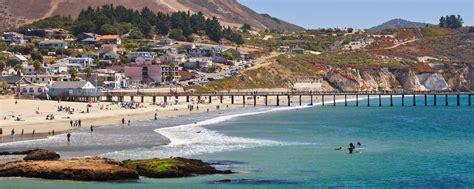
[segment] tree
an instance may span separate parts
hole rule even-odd
[[[446,18],[443,16],[442,16],[439,21],[439,23],[440,21],[439,26],[443,28],[446,27]]]
[[[252,29],[250,24],[246,23],[244,23],[241,27],[240,29],[244,32],[247,32]]]
[[[75,68],[70,68],[69,67],[68,72],[71,76],[72,79],[75,79],[76,77],[77,72],[78,74],[78,70]]]
[[[138,29],[140,28],[132,28],[131,32],[129,34],[129,38],[134,39],[141,39],[145,38],[145,35]]]
[[[120,34],[119,27],[118,29],[117,25],[107,24],[105,24],[100,27],[100,33],[103,34]]]
[[[441,17],[440,20],[439,26],[441,27],[454,29],[461,28],[463,24],[463,20],[461,16],[460,15],[454,16],[456,15],[448,15],[445,17]]]
[[[9,89],[9,85],[7,81],[3,81],[1,85],[2,87],[3,92],[5,93],[5,91]]]
[[[19,75],[24,72],[24,70],[22,64],[16,64],[14,67],[14,69],[17,73]]]
[[[35,50],[32,51],[30,55],[31,55],[31,59],[34,60],[38,61],[43,62],[43,56],[41,52],[35,49]]]
[[[169,38],[174,39],[180,41],[185,41],[186,39],[186,37],[184,35],[182,30],[180,29],[173,29],[170,31]]]
[[[36,73],[37,73],[43,69],[42,64],[40,61],[36,60],[34,61],[33,62],[33,67]]]
[[[216,42],[219,42],[223,35],[222,28],[219,22],[216,17],[213,17],[211,21],[211,19],[207,19],[206,22],[206,32],[208,35],[209,39],[210,39]]]
[[[223,51],[225,52],[221,52],[221,54],[222,56],[227,58],[228,59],[234,59],[234,55],[231,53],[227,51]]]
[[[0,60],[0,71],[3,71],[5,69],[6,65],[4,61]]]
[[[86,76],[89,77],[90,77],[93,71],[94,70],[90,67],[86,67],[83,71],[85,74],[86,72]]]

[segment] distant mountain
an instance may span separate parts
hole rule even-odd
[[[131,8],[137,10],[147,7],[156,12],[164,12],[169,13],[179,11],[189,11],[192,13],[202,12],[207,17],[216,17],[225,25],[239,27],[245,23],[251,24],[253,28],[260,30],[296,31],[304,30],[304,28],[272,17],[267,15],[262,15],[257,13],[251,9],[237,2],[237,0],[0,0],[0,30],[21,25],[26,23],[30,23],[39,19],[55,15],[61,15],[74,17],[78,16],[81,10],[90,6],[94,8],[100,6],[107,4],[121,5],[127,8]]]
[[[401,19],[393,19],[391,20],[386,22],[380,25],[373,27],[369,29],[370,32],[374,32],[381,31],[387,29],[391,29],[410,28],[414,28],[425,27],[427,23],[413,22]],[[434,24],[430,24],[428,25],[432,25]]]

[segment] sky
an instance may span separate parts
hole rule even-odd
[[[350,27],[360,29],[364,29],[372,27],[395,18],[400,18],[411,21],[438,24],[441,16],[454,14],[461,15],[464,21],[464,25],[474,25],[474,0],[238,0],[238,2],[250,8],[259,13],[267,13],[273,16],[308,29],[321,28],[336,28]]]

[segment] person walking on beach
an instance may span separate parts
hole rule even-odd
[[[122,125],[125,124],[125,120],[126,119],[122,118]]]
[[[32,136],[36,135],[35,134],[35,130],[32,131]]]
[[[11,131],[11,136],[14,136],[15,134],[15,130],[13,128]]]
[[[79,118],[78,122],[78,126],[81,127],[81,120]]]
[[[67,140],[69,144],[70,140],[71,135],[68,131],[67,136]]]
[[[70,126],[73,127],[73,120],[70,120]]]
[[[128,126],[130,126],[131,122],[132,121],[128,120]]]
[[[155,113],[154,116],[154,120],[157,120],[157,113]]]
[[[94,130],[94,126],[91,124],[90,128],[91,134],[92,134]]]
[[[24,133],[24,129],[22,129],[21,131],[21,135],[22,137]]]
[[[52,133],[53,137],[55,134],[55,130],[53,128]]]

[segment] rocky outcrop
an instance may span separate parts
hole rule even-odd
[[[450,88],[449,87],[443,76],[437,73],[422,73],[424,74],[419,74],[416,76],[419,82],[428,90],[433,90],[438,91],[447,90]]]
[[[324,78],[326,81],[336,88],[342,91],[389,91],[399,89],[400,85],[395,76],[395,75],[390,72],[386,69],[377,70],[373,69],[366,69],[344,68],[331,68],[326,74]]]
[[[124,167],[122,163],[108,159],[95,157],[96,158],[75,159],[71,160],[51,161],[26,161],[12,162],[0,165],[0,177],[29,177],[49,179],[82,180],[80,181],[106,181],[119,180],[138,179],[139,175],[135,170]]]
[[[26,161],[33,160],[35,161],[40,160],[58,160],[60,157],[60,155],[55,152],[43,149],[36,149],[27,154],[27,155],[22,159]]]
[[[218,174],[230,174],[234,172],[228,170],[224,171],[218,170],[206,163],[200,160],[180,158],[159,159],[139,160],[129,160],[123,161],[126,167],[137,170],[139,175],[154,178],[166,178],[187,177],[199,175]]]

